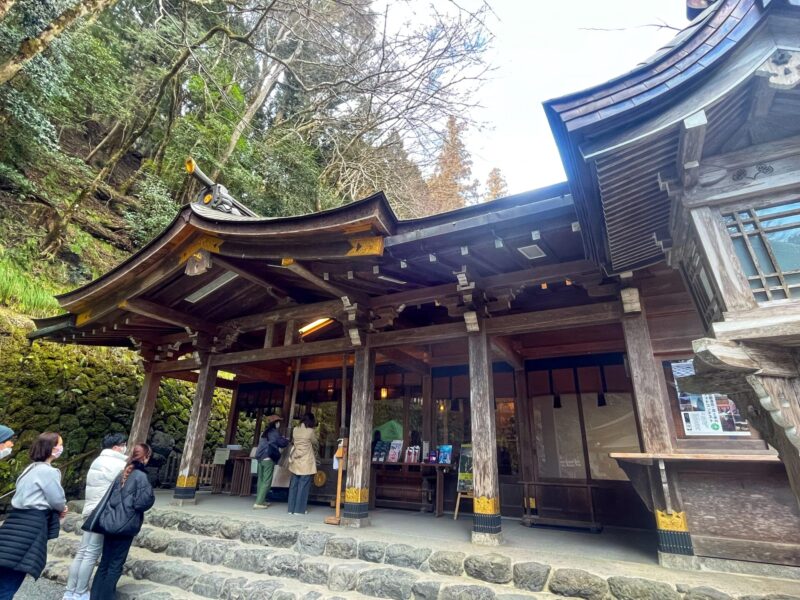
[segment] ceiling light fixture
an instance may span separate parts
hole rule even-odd
[[[377,278],[388,282],[403,285],[404,285],[408,282],[393,277],[382,274],[378,274]]]
[[[298,331],[301,336],[305,336],[317,331],[325,327],[333,322],[333,319],[326,317],[322,317],[324,318],[319,318],[309,323],[302,327]]]
[[[198,302],[218,290],[225,285],[239,276],[235,273],[228,271],[185,298],[186,301],[193,304]]]

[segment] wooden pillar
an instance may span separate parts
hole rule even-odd
[[[527,372],[523,369],[516,369],[514,373],[515,393],[515,413],[517,428],[518,448],[521,476],[524,481],[535,481],[535,476],[534,466],[536,459],[533,433],[532,412],[528,395],[527,382]],[[530,505],[531,497],[523,500]]]
[[[195,497],[198,477],[212,404],[212,399],[216,381],[217,369],[209,364],[210,355],[206,354],[201,357],[201,365],[189,421],[184,449],[179,469],[177,482],[174,492],[174,499],[173,503],[179,505],[195,503]]]
[[[623,309],[626,313],[622,319],[622,323],[631,378],[644,451],[648,453],[670,453],[672,449],[672,439],[669,423],[669,400],[660,367],[654,356],[645,313],[638,297],[638,289],[626,287],[623,291]]]
[[[355,352],[352,401],[352,409],[344,509],[342,524],[351,527],[362,527],[368,525],[369,490],[371,459],[371,449],[373,418],[375,352],[367,344],[365,347],[358,348]]]
[[[230,445],[235,443],[238,427],[239,411],[237,406],[239,389],[239,385],[237,384],[235,389],[233,390],[229,412],[228,421],[226,428],[225,441],[226,445]]]
[[[422,409],[423,413],[422,430],[422,440],[430,443],[430,449],[435,448],[435,414],[432,399],[432,379],[430,375],[422,375]]]
[[[491,354],[487,335],[481,322],[481,332],[468,335],[470,390],[473,457],[474,508],[472,542],[481,545],[498,545],[502,542],[495,416]]]
[[[128,446],[132,448],[136,443],[145,443],[147,440],[150,426],[161,379],[161,374],[152,373],[152,363],[145,363],[145,373],[144,378],[136,406],[132,425],[128,440]]]
[[[339,436],[343,438],[348,437],[347,426],[347,418],[348,396],[347,392],[348,384],[348,355],[343,353],[342,358],[341,393],[338,409],[339,413]]]

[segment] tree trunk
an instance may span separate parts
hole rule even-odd
[[[76,21],[86,15],[97,15],[114,4],[118,0],[84,0],[61,14],[51,23],[35,38],[28,38],[22,41],[16,53],[0,65],[0,85],[4,84],[13,78],[27,63],[49,47],[51,43]],[[3,7],[10,8],[14,0],[0,0],[0,17],[3,16]]]
[[[85,163],[90,163],[100,150],[104,148],[117,134],[122,126],[122,121],[116,121],[114,125],[98,144],[88,154],[85,159]]]
[[[284,67],[280,64],[274,62],[267,70],[260,87],[252,102],[248,106],[244,114],[240,120],[235,126],[227,147],[220,159],[217,167],[212,175],[212,180],[218,180],[222,168],[230,158],[243,134],[251,124],[253,119],[265,102],[274,88],[280,76],[284,72]]]
[[[56,216],[52,227],[42,244],[42,255],[51,257],[59,249],[65,232],[74,215],[86,199],[94,193],[98,187],[110,174],[119,162],[142,135],[146,132],[156,115],[160,104],[169,83],[192,55],[192,51],[209,40],[218,33],[227,31],[223,26],[216,26],[211,29],[196,43],[184,49],[167,73],[161,79],[156,96],[152,103],[149,111],[140,125],[122,143],[106,163],[94,179],[78,193],[73,201],[68,204],[66,210]]]
[[[16,2],[16,0],[0,0],[0,21],[2,21],[7,13],[9,12]]]

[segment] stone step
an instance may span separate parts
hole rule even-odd
[[[343,559],[317,554],[301,554],[292,549],[274,549],[256,545],[164,530],[146,526],[136,539],[125,568],[135,578],[191,590],[201,596],[213,598],[228,598],[231,593],[244,599],[272,597],[276,600],[328,597],[333,593],[351,598],[383,598],[391,600],[458,600],[469,598],[486,600],[529,600],[550,596],[519,592],[508,586],[491,587],[467,582],[461,578],[358,560]],[[65,534],[50,543],[49,552],[54,556],[71,557],[77,550],[79,539],[77,535]]]
[[[239,520],[167,509],[153,509],[146,514],[146,526],[134,544],[153,555],[145,560],[167,556],[234,571],[245,577],[259,574],[314,586],[318,593],[355,593],[391,600],[458,600],[467,598],[512,600],[541,597],[575,597],[590,600],[648,600],[653,597],[668,600],[731,600],[736,597],[709,586],[705,582],[720,580],[716,574],[688,577],[696,584],[684,585],[627,576],[605,576],[580,569],[554,567],[545,562],[512,559],[498,551],[488,553],[441,550],[417,546],[347,536],[347,531],[286,524],[261,515],[251,520]],[[759,588],[760,594],[739,596],[748,600],[800,600],[800,596],[769,593],[751,580],[748,589]],[[80,532],[81,517],[73,512],[63,523],[63,530]]]
[[[128,576],[123,576],[118,582],[116,600],[205,600],[201,597],[188,592],[149,582],[138,581]],[[65,586],[67,578],[70,561],[63,558],[58,558],[53,560],[49,560],[45,569],[41,576]]]

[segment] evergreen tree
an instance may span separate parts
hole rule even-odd
[[[508,194],[508,190],[507,183],[500,169],[496,167],[489,172],[486,184],[486,192],[484,197],[484,201],[489,201],[504,197]]]
[[[467,126],[463,122],[459,123],[453,115],[448,118],[443,144],[437,160],[434,174],[428,182],[428,186],[430,197],[430,208],[429,213],[438,213],[456,209],[467,205],[474,197],[476,186],[475,182],[471,180],[472,159],[461,138]]]

